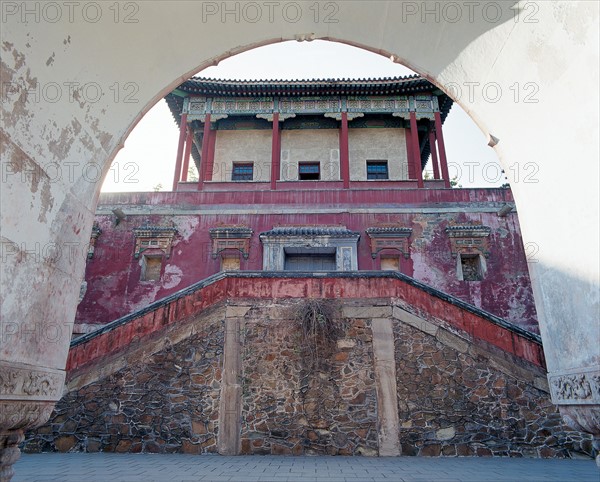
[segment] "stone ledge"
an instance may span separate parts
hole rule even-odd
[[[226,318],[241,318],[245,317],[248,312],[251,308],[251,306],[227,306],[226,309],[226,315],[225,313]]]
[[[386,306],[344,306],[342,310],[343,317],[348,318],[362,318],[366,319],[371,318],[388,318],[392,316],[392,305]]]
[[[432,323],[422,319],[413,314],[406,311],[394,305],[393,310],[393,318],[411,326],[429,335],[436,336],[438,332],[439,327]]]
[[[470,342],[458,336],[451,333],[443,328],[439,328],[437,333],[436,338],[439,342],[452,348],[462,353],[467,353],[469,350]]]

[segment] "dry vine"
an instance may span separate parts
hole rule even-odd
[[[294,306],[291,315],[292,320],[299,326],[301,341],[301,351],[304,365],[307,372],[312,372],[323,367],[323,362],[333,353],[338,339],[343,333],[343,327],[336,321],[339,309],[338,303],[332,300],[314,299],[308,299]]]

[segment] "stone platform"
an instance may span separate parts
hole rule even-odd
[[[24,454],[16,465],[16,474],[12,482],[157,482],[228,481],[241,482],[264,481],[280,482],[289,481],[334,481],[365,482],[370,481],[459,482],[512,482],[517,481],[563,482],[567,481],[596,482],[600,481],[600,471],[593,460],[541,459],[517,458],[467,458],[392,457],[382,458],[352,457],[316,457],[248,456],[238,457],[214,456],[133,454],[77,453]]]

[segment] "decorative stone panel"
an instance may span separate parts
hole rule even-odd
[[[357,253],[357,245],[361,234],[349,230],[345,227],[276,227],[269,231],[261,234],[260,239],[263,244],[263,269],[270,271],[284,271],[286,249],[303,250],[309,253],[329,248],[335,248],[336,254],[336,271],[343,271],[358,270]]]
[[[460,254],[480,254],[488,258],[490,253],[489,244],[489,236],[491,232],[491,228],[487,226],[477,225],[453,225],[447,227],[445,230],[450,239],[452,257],[455,258]]]
[[[209,231],[210,237],[212,241],[212,250],[211,255],[214,260],[221,252],[227,249],[233,249],[239,251],[246,260],[249,256],[250,242],[253,232],[250,228],[244,227],[221,227],[217,228],[211,228]]]
[[[170,256],[173,238],[177,232],[176,228],[172,227],[157,226],[151,225],[144,225],[133,230],[135,238],[135,246],[134,257],[137,259],[142,252],[150,248],[162,250],[168,259]]]
[[[585,405],[600,404],[600,368],[596,367],[585,370],[567,371],[562,373],[549,375],[549,382],[553,403],[560,405]]]
[[[5,400],[21,400],[25,399],[33,401],[55,401],[60,399],[65,376],[65,372],[56,370],[41,368],[32,368],[25,365],[21,366],[0,362],[0,397]]]
[[[394,249],[400,251],[407,260],[410,256],[410,244],[409,239],[412,233],[412,228],[391,226],[389,227],[371,227],[365,230],[370,239],[371,251],[371,255],[374,260],[377,256],[382,249]]]

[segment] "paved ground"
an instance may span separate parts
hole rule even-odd
[[[289,481],[346,481],[355,482],[378,481],[413,481],[516,482],[532,481],[549,482],[600,482],[600,471],[593,460],[560,460],[489,458],[425,458],[407,457],[393,458],[252,456],[234,457],[212,456],[132,454],[98,454],[47,454],[23,455],[16,465],[16,474],[12,482],[48,482],[52,481],[69,482],[159,482],[230,481],[241,482],[264,481],[278,482]]]

